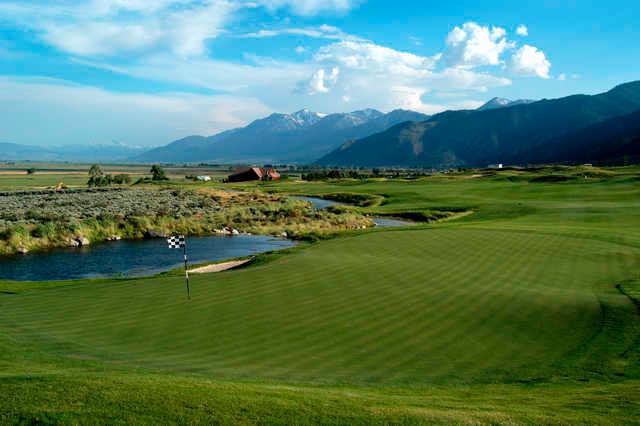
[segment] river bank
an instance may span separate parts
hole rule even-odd
[[[162,188],[136,189],[64,191],[43,191],[0,194],[0,255],[23,254],[52,248],[80,247],[111,240],[132,240],[163,237],[175,234],[198,236],[218,234],[253,234],[282,236],[293,239],[314,239],[325,238],[341,231],[373,227],[371,220],[356,212],[344,212],[318,211],[305,202],[278,195],[255,192],[230,192],[211,189],[189,190]]]

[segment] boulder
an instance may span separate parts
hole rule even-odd
[[[28,249],[22,246],[21,246],[17,248],[17,252],[20,254],[26,254],[30,251]]]
[[[240,233],[237,229],[233,229],[231,233],[233,234],[231,235],[239,235]]]
[[[287,232],[283,231],[280,235],[280,237],[287,238],[288,236]]]
[[[84,237],[80,237],[76,239],[76,240],[80,246],[86,246],[90,245],[90,241],[88,238]]]
[[[67,247],[78,247],[80,244],[76,239],[68,238],[69,237],[65,238],[64,242]]]
[[[146,236],[150,238],[166,238],[167,236],[166,232],[164,230],[157,228],[153,228],[151,229],[150,229],[146,232]]]
[[[106,239],[109,241],[117,241],[121,240],[121,237],[118,235],[112,235]]]

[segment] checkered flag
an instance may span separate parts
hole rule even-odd
[[[176,236],[172,236],[167,238],[167,242],[170,249],[183,248],[184,264],[185,278],[186,282],[187,294],[189,300],[190,298],[189,278],[188,271],[188,263],[186,241],[184,235],[180,235]]]
[[[170,249],[182,248],[186,248],[185,237],[182,235],[178,236],[172,236],[166,240],[168,244]]]

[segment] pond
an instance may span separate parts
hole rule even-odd
[[[183,266],[182,249],[169,249],[165,239],[147,239],[108,242],[86,247],[62,249],[5,257],[0,257],[0,279],[28,281],[62,280],[119,276],[135,277],[150,275]],[[187,237],[189,259],[192,264],[218,261],[286,248],[295,245],[293,241],[266,236],[245,235],[229,236]]]
[[[371,217],[371,219],[377,227],[381,228],[392,227],[397,227],[414,225],[416,223],[408,221],[399,219],[380,217]],[[329,200],[314,197],[300,196],[296,196],[292,198],[310,202],[313,206],[315,208],[320,210],[331,206],[344,205],[347,204]]]

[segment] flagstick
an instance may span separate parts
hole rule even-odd
[[[186,238],[183,247],[184,260],[185,268],[185,275],[188,298],[190,301],[190,289],[189,285],[188,264],[187,255],[186,242]]]

